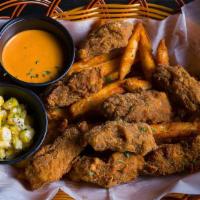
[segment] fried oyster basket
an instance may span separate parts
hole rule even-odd
[[[112,4],[103,0],[91,0],[89,4],[84,6],[77,7],[73,9],[69,10],[64,10],[59,7],[61,0],[6,0],[0,4],[0,19],[12,19],[24,14],[28,7],[34,8],[38,6],[45,9],[43,9],[45,15],[53,18],[61,20],[78,21],[94,18],[99,19],[110,19],[115,20],[133,18],[150,18],[160,20],[164,19],[178,11],[184,4],[184,0],[175,0],[177,5],[178,9],[174,9],[161,5],[147,2],[147,0],[129,0],[129,3],[123,4]],[[199,199],[199,196],[183,194],[172,193],[164,197],[163,200],[186,200]],[[56,199],[72,199],[62,192],[57,194]]]

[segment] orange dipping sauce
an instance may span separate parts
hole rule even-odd
[[[52,80],[56,78],[59,74],[63,67],[64,63],[64,56],[63,49],[60,43],[56,37],[52,34],[48,32],[41,30],[26,30],[28,31],[23,31],[17,34],[10,39],[5,45],[3,49],[1,62],[6,71],[16,78],[22,81],[32,83],[44,83]]]

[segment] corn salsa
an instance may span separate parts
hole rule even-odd
[[[24,105],[19,103],[17,99],[12,97],[6,101],[4,99],[1,95],[0,97],[0,159],[2,160],[12,158],[16,155],[21,151],[29,147],[33,141],[33,137],[35,133],[34,129],[32,127],[32,122],[33,122],[31,118],[27,113],[26,109]]]

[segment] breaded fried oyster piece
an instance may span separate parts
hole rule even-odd
[[[199,163],[200,159],[200,136],[194,136],[196,137],[187,138],[187,140],[184,140],[179,143],[173,144],[166,144],[161,146],[157,149],[156,150],[151,152],[145,156],[145,166],[143,170],[143,174],[156,176],[167,175],[184,172],[193,169],[194,167],[200,169],[200,165],[196,165],[196,163]]]
[[[124,47],[128,44],[129,37],[130,37],[132,32],[133,26],[131,23],[119,21],[111,21],[107,23],[100,26],[95,29],[88,35],[87,39],[83,42],[79,51],[79,57],[82,59],[88,59],[94,56],[107,53],[114,49]]]
[[[83,137],[84,132],[88,131],[88,127],[86,122],[82,122],[77,126],[72,127],[65,130],[63,134],[60,136],[51,144],[43,146],[33,157],[25,169],[25,173],[26,177],[30,184],[32,189],[36,189],[48,183],[58,180],[71,169],[72,164],[74,160],[81,152],[84,148],[81,142],[81,138]]]
[[[110,157],[108,161],[106,162],[96,157],[92,157],[84,156],[81,158],[79,158],[77,162],[73,165],[72,169],[69,174],[70,178],[74,181],[83,181],[96,184],[106,188],[108,188],[119,184],[128,182],[135,179],[138,175],[138,173],[143,167],[144,161],[142,156],[136,156],[129,153],[113,153]]]
[[[128,122],[144,122],[156,124],[155,123],[167,122],[171,120],[172,114],[172,109],[169,101],[165,93],[151,90],[153,91],[144,91],[137,93],[135,93],[117,94],[109,98],[103,103],[102,108],[102,112],[105,117],[111,120],[117,120],[121,119]]]
[[[102,77],[101,70],[97,68],[93,68],[91,69],[83,70],[83,71],[76,73],[72,74],[69,79],[65,82],[65,81],[60,82],[60,83],[55,85],[50,91],[46,98],[47,105],[51,107],[55,107],[57,106],[59,107],[68,106],[82,98],[84,98],[95,92],[99,91],[103,86],[103,81]]]
[[[153,76],[154,85],[159,89],[167,92],[171,98],[171,100],[178,104],[180,104],[190,112],[195,112],[199,111],[200,107],[200,83],[194,78],[189,75],[189,74],[183,67],[179,66],[164,66],[162,67],[158,67],[155,72]]]
[[[96,151],[102,151],[109,150],[123,152],[127,151],[132,152],[136,154],[144,155],[151,151],[155,149],[157,145],[156,145],[152,132],[151,128],[147,124],[143,123],[129,123],[122,121],[110,121],[102,125],[96,126],[89,131],[89,132],[85,134],[85,138],[86,142],[92,146]]]

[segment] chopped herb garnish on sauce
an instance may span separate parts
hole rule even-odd
[[[43,78],[46,74],[47,75],[51,74],[51,72],[47,70],[45,71],[43,71],[42,74]]]

